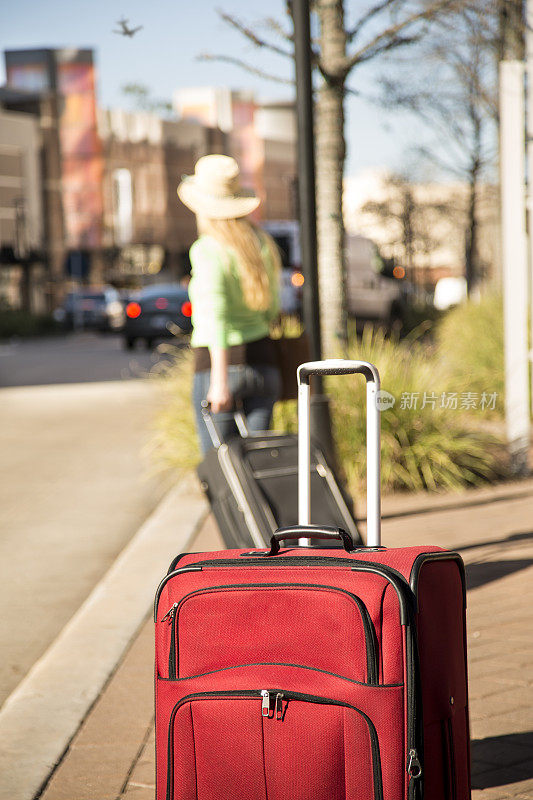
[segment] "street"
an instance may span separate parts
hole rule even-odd
[[[151,381],[139,379],[158,359],[158,355],[144,351],[125,353],[118,338],[86,334],[0,345],[0,420],[0,504],[2,511],[0,526],[0,602],[3,610],[0,625],[0,647],[4,656],[0,668],[0,705],[65,625],[160,499],[164,488],[150,473],[150,460],[143,454],[158,395]]]
[[[116,380],[138,378],[147,374],[162,357],[158,350],[148,351],[141,348],[129,352],[123,348],[122,337],[116,334],[104,335],[88,332],[74,334],[40,339],[0,342],[0,387],[58,384]]]

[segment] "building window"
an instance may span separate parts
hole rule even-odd
[[[113,222],[115,243],[118,245],[124,245],[131,242],[133,233],[133,209],[132,180],[130,170],[123,168],[114,170],[112,177],[113,205]]]

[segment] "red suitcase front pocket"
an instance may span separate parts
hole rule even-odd
[[[310,584],[237,584],[198,590],[186,596],[169,611],[168,619],[172,627],[169,658],[169,678],[184,678],[242,665],[280,663],[309,666],[365,683],[378,683],[377,639],[370,615],[358,596],[336,587]]]
[[[168,744],[167,800],[289,800],[383,800],[378,736],[370,719],[355,707],[326,698],[277,689],[258,691],[205,692],[185,697],[174,707],[169,723]]]

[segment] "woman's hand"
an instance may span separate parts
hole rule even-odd
[[[216,414],[222,411],[227,411],[231,409],[233,405],[233,398],[226,383],[215,381],[211,381],[207,395],[207,399],[211,406],[212,413]]]
[[[207,395],[207,399],[211,405],[211,409],[214,414],[232,409],[233,399],[228,387],[228,352],[226,348],[214,347],[209,349],[211,360],[211,373],[209,389]]]

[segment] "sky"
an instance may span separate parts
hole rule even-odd
[[[198,55],[206,53],[236,56],[274,74],[287,76],[291,66],[287,60],[263,49],[259,51],[221,20],[215,10],[219,8],[238,17],[266,37],[268,33],[262,22],[266,15],[284,21],[286,17],[284,0],[245,0],[144,0],[0,0],[0,46],[2,50],[41,47],[86,47],[95,49],[98,80],[98,102],[103,107],[128,107],[128,102],[120,90],[126,83],[140,83],[149,87],[155,97],[170,101],[174,89],[195,86],[227,86],[234,89],[252,89],[259,99],[284,99],[292,97],[292,87],[274,83],[247,73],[237,66],[224,63],[198,61]],[[385,166],[393,170],[402,168],[406,162],[406,152],[417,130],[409,120],[387,112],[361,97],[349,96],[346,104],[347,175],[356,174],[365,168]],[[377,65],[361,67],[350,79],[350,86],[366,97],[376,94]],[[143,29],[131,39],[114,34],[115,22],[122,16],[128,18],[131,26],[144,25]],[[351,8],[365,10],[366,2],[351,0]],[[5,81],[3,54],[0,69],[0,83]]]

